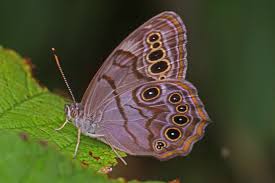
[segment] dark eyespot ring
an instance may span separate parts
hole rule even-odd
[[[164,61],[160,61],[154,64],[150,67],[152,73],[161,73],[165,71],[168,67],[168,63]]]
[[[147,42],[150,44],[152,44],[152,43],[157,41],[160,40],[160,33],[150,33],[147,38]]]
[[[150,88],[146,88],[142,93],[141,96],[144,101],[150,101],[155,99],[159,97],[161,92],[160,88],[158,87],[148,87]]]
[[[170,103],[175,104],[177,104],[181,102],[182,101],[182,97],[180,93],[178,91],[177,93],[173,93],[169,95],[168,99]]]
[[[149,74],[154,75],[164,76],[164,78],[162,77],[163,79],[167,78],[162,74],[165,73],[170,70],[171,67],[169,61],[164,59],[164,60],[157,62],[149,66],[148,69]]]
[[[161,140],[156,140],[155,142],[154,140],[153,146],[156,151],[160,151],[164,149],[166,146],[167,148],[167,143],[165,141]]]
[[[176,141],[182,136],[182,132],[177,128],[167,128],[164,133],[166,138],[171,141]]]
[[[189,108],[187,104],[183,104],[185,105],[179,105],[176,107],[176,111],[180,113],[184,113],[188,111]]]
[[[150,52],[147,56],[147,60],[150,62],[154,62],[158,61],[162,59],[166,56],[165,50],[163,49],[156,49],[158,50],[154,50]]]
[[[189,122],[189,118],[183,115],[174,115],[172,118],[172,122],[177,125],[180,126],[182,126],[188,123]]]
[[[163,80],[167,78],[166,77],[165,75],[161,75],[159,78],[159,80]]]
[[[157,49],[161,47],[162,45],[162,43],[160,42],[156,42],[152,44],[151,44],[150,48],[153,49]]]

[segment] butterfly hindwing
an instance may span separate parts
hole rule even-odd
[[[202,137],[204,133],[204,129],[210,121],[203,104],[199,98],[195,87],[190,83],[186,81],[172,80],[167,81],[155,81],[146,83],[136,87],[133,90],[125,92],[106,103],[102,111],[102,126],[97,133],[106,135],[112,145],[116,148],[133,155],[142,155],[153,156],[162,160],[171,158],[175,156],[186,155],[191,151],[192,145]]]

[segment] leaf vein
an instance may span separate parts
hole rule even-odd
[[[31,96],[26,98],[27,99],[20,100],[22,101],[17,102],[7,109],[5,110],[1,113],[0,114],[0,118],[2,117],[7,113],[13,110],[17,107],[25,103],[26,102],[30,101],[31,100],[44,94],[47,94],[47,92],[43,91],[44,92],[40,92]]]

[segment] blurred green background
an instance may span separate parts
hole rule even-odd
[[[50,47],[56,47],[59,56],[63,60],[62,64],[76,96],[79,101],[93,76],[108,55],[129,33],[150,18],[165,10],[171,10],[177,12],[182,18],[188,28],[188,54],[189,66],[187,74],[187,78],[197,86],[201,98],[205,104],[210,116],[214,122],[207,128],[206,137],[194,146],[192,153],[186,158],[176,158],[166,162],[160,162],[152,158],[136,157],[127,156],[128,166],[118,165],[110,176],[115,177],[121,176],[130,179],[149,180],[147,179],[170,180],[179,177],[183,183],[250,182],[275,182],[275,47],[275,0],[254,1],[238,0],[227,1],[223,0],[142,0],[137,1],[75,0],[43,0],[6,1],[0,0],[0,44],[17,51],[25,57],[30,58],[35,66],[34,74],[41,82],[52,90],[65,93],[66,89],[50,53]]]

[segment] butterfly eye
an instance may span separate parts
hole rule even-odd
[[[181,102],[182,100],[182,95],[181,97],[180,93],[174,93],[170,95],[168,99],[170,103],[175,104],[177,104]]]
[[[161,140],[156,140],[153,144],[153,146],[156,151],[160,151],[164,149],[166,146],[167,148],[167,145],[165,141]]]
[[[152,43],[157,41],[160,40],[160,33],[153,33],[149,34],[149,36],[147,37],[147,41],[149,44],[153,44]]]
[[[172,122],[177,125],[180,126],[182,126],[188,123],[189,121],[189,120],[186,116],[182,115],[174,115],[172,118]]]
[[[155,50],[151,52],[147,55],[147,60],[152,62],[157,61],[162,59],[166,56],[165,54],[165,50],[163,49],[159,49]]]
[[[143,100],[146,101],[154,100],[155,99],[160,96],[160,88],[156,87],[151,87],[144,90],[146,91],[143,91],[142,95],[141,95]]]
[[[180,113],[185,113],[188,109],[188,105],[184,104],[186,105],[179,105],[176,107],[176,111]]]
[[[177,141],[182,135],[181,131],[177,128],[169,128],[165,130],[165,137],[169,140],[173,141]]]
[[[71,117],[74,118],[75,118],[78,114],[76,110],[72,110],[71,113]]]

